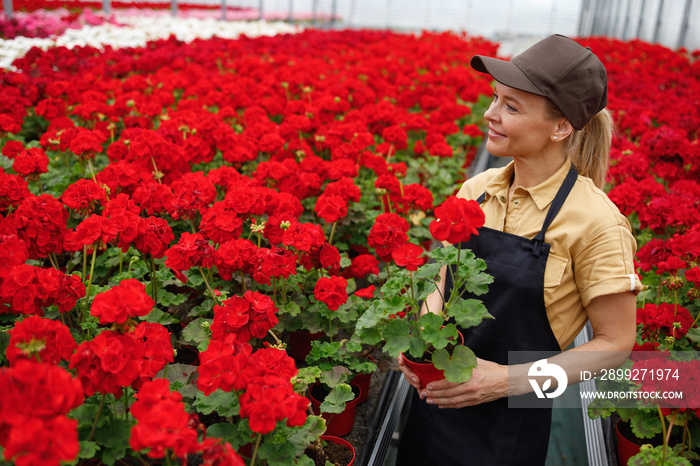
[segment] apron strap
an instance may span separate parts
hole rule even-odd
[[[556,216],[574,185],[578,177],[578,173],[574,165],[572,163],[570,169],[567,175],[555,197],[548,211],[542,227],[539,233],[533,239],[533,246],[532,255],[536,256],[540,256],[541,247],[544,242],[545,233]],[[477,203],[481,204],[485,200],[485,191],[477,199]]]

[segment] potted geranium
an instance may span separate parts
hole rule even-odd
[[[362,342],[372,345],[381,345],[384,352],[394,358],[403,353],[407,360],[425,361],[444,373],[444,377],[453,382],[462,382],[468,380],[476,363],[476,355],[466,346],[460,345],[458,328],[466,329],[477,325],[485,318],[491,317],[481,301],[473,297],[465,297],[460,293],[452,293],[447,300],[443,299],[441,309],[431,309],[423,306],[424,300],[438,289],[441,268],[445,267],[452,276],[455,290],[464,290],[475,296],[485,294],[493,278],[485,272],[486,264],[469,250],[460,248],[460,243],[468,240],[484,224],[484,215],[477,202],[452,196],[434,210],[436,219],[430,223],[429,228],[435,240],[448,243],[447,246],[434,249],[428,254],[432,262],[426,263],[426,252],[421,246],[405,241],[383,251],[385,256],[390,256],[394,263],[386,265],[388,278],[378,291],[382,298],[375,300],[358,320],[355,333]],[[377,220],[380,229],[386,229],[382,222],[392,223],[396,218],[380,216]]]

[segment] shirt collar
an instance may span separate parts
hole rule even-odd
[[[570,169],[571,163],[568,158],[567,161],[549,178],[542,183],[536,186],[528,188],[523,188],[530,196],[540,210],[544,210],[553,200],[567,175]],[[485,192],[490,196],[497,196],[501,191],[509,189],[514,172],[514,162],[511,161],[502,171],[488,182],[485,188]]]

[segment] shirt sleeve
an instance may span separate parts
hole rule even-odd
[[[574,273],[583,306],[588,307],[594,298],[607,295],[630,291],[638,294],[642,289],[641,281],[635,272],[633,258],[636,251],[636,241],[630,230],[626,225],[618,223],[604,228],[591,238],[587,245],[574,258]]]

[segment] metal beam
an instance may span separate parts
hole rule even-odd
[[[631,10],[632,0],[627,0],[627,12],[626,12],[624,24],[621,37],[622,41],[627,40],[628,36],[627,30],[628,32],[629,23],[631,15]]]
[[[653,40],[654,43],[658,43],[662,24],[662,15],[664,3],[664,0],[660,0],[659,5],[657,12],[656,22],[654,31]]]
[[[646,2],[646,0],[642,0],[639,17],[636,35],[634,36],[637,38],[641,38],[640,35],[643,27],[645,10]]]
[[[7,16],[10,20],[13,16],[13,5],[12,0],[3,0],[3,5],[4,11]]]
[[[677,44],[677,49],[685,46],[686,37],[689,25],[690,12],[692,4],[691,0],[686,0],[685,3],[683,16]]]

